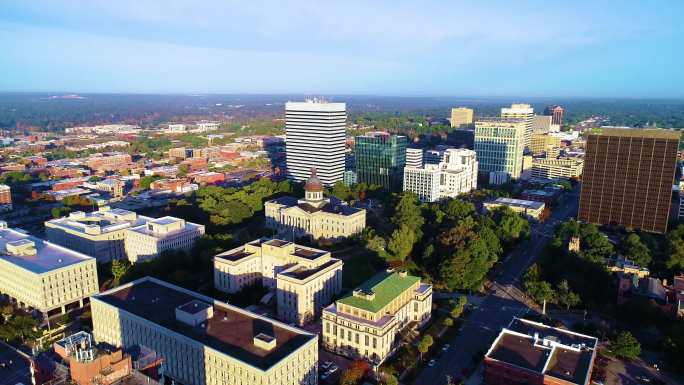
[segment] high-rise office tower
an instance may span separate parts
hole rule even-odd
[[[589,135],[587,141],[578,219],[585,222],[600,224],[615,224],[651,232],[664,233],[667,229],[671,198],[672,187],[677,159],[677,152],[679,144],[679,132],[657,129],[605,128],[602,133]]]
[[[311,173],[312,168],[316,168],[318,177],[325,186],[332,186],[335,182],[343,180],[345,165],[346,108],[345,103],[332,103],[315,99],[302,102],[286,102],[286,159],[288,178],[297,181],[305,181]]]
[[[450,121],[451,127],[458,128],[467,128],[472,126],[474,119],[474,110],[470,108],[463,107],[451,108],[451,116]]]
[[[493,172],[506,172],[510,178],[518,178],[522,172],[523,156],[525,134],[527,127],[527,120],[523,118],[479,118],[475,123],[474,147],[477,154],[477,159],[479,163],[479,172],[488,175]]]
[[[534,109],[528,104],[513,103],[510,108],[501,108],[501,118],[520,118],[525,120],[524,145],[526,148],[530,146],[531,138],[533,131],[533,123]]]
[[[564,109],[562,106],[558,105],[553,105],[545,108],[544,113],[544,115],[553,117],[552,118],[552,124],[560,126],[562,125],[563,117],[564,113]]]
[[[418,168],[422,167],[423,163],[423,149],[419,148],[406,148],[406,156],[405,167],[409,167]]]
[[[381,185],[387,191],[401,191],[406,157],[407,137],[402,135],[392,135],[386,132],[374,132],[355,137],[355,147],[356,169],[358,183],[365,183],[369,185]]]

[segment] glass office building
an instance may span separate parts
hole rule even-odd
[[[394,135],[384,132],[374,132],[355,137],[355,148],[356,170],[358,183],[364,183],[370,185],[381,185],[385,191],[401,191],[403,183],[403,175],[405,164],[407,141],[407,137],[400,135]]]

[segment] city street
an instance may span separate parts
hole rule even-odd
[[[445,384],[447,374],[455,380],[465,377],[462,371],[469,366],[476,353],[485,352],[503,327],[507,326],[513,317],[525,314],[529,308],[524,299],[523,294],[517,286],[523,273],[538,257],[559,224],[576,215],[579,201],[579,189],[577,188],[571,192],[566,193],[553,212],[550,218],[544,223],[532,225],[531,239],[515,249],[501,265],[490,290],[481,302],[465,319],[461,330],[453,340],[444,342],[452,345],[452,353],[441,357],[433,367],[426,367],[414,383],[420,385]]]

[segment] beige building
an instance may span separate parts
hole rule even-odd
[[[474,120],[474,110],[470,108],[462,107],[458,107],[456,108],[452,108],[451,111],[450,123],[452,128],[467,128],[472,127]]]
[[[464,193],[467,193],[477,188],[478,164],[475,151],[464,149],[447,149],[444,153],[442,160],[439,164],[428,164],[418,167],[404,167],[403,190],[414,192],[422,202],[433,202],[447,198],[452,198]]]
[[[342,261],[331,257],[330,252],[303,246],[277,239],[260,239],[214,256],[214,284],[217,289],[229,293],[235,293],[250,285],[261,283],[264,287],[276,290],[278,318],[286,322],[293,322],[302,325],[311,321],[320,315],[322,308],[330,304],[332,300],[342,290]]]
[[[116,259],[123,259],[127,258],[124,245],[125,236],[127,229],[145,224],[153,218],[138,216],[135,212],[122,209],[111,209],[106,205],[97,211],[89,213],[79,211],[70,213],[69,216],[45,222],[46,237],[49,241],[96,258],[100,262],[106,262]]]
[[[366,213],[365,209],[354,208],[334,197],[325,198],[323,194],[323,185],[314,173],[305,183],[305,199],[298,199],[291,197],[281,197],[265,202],[265,227],[275,230],[283,236],[294,236],[298,237],[309,236],[315,239],[321,238],[335,240],[346,238],[362,232],[366,224]]]
[[[534,115],[532,119],[533,134],[546,134],[551,131],[552,121],[552,116],[540,115]]]
[[[501,108],[501,118],[523,119],[525,122],[524,147],[529,147],[531,142],[531,138],[533,131],[533,122],[534,110],[531,105],[527,104],[518,103],[514,103],[508,108]]]
[[[310,333],[150,277],[146,277],[103,293],[92,298],[91,305],[93,324],[93,335],[96,341],[125,349],[138,345],[146,346],[162,357],[164,364],[164,375],[177,383],[193,385],[317,385],[318,335]]]
[[[70,309],[83,306],[87,298],[99,292],[95,259],[88,256],[29,235],[21,231],[8,228],[6,222],[0,222],[0,294],[13,300],[21,307],[34,309],[44,314],[52,315],[59,312],[64,313]]]
[[[204,235],[205,229],[203,225],[187,222],[182,219],[167,216],[147,221],[145,224],[127,229],[125,235],[125,249],[128,259],[133,263],[153,259],[157,257],[163,252],[171,250],[190,250],[198,238]]]
[[[483,203],[484,208],[489,211],[491,211],[503,206],[507,207],[517,213],[521,214],[529,219],[538,220],[541,216],[545,207],[543,202],[500,197],[493,201]]]
[[[545,153],[551,149],[551,148],[560,147],[561,143],[561,138],[557,136],[553,135],[544,134],[540,134],[534,133],[531,137],[530,151],[534,154],[538,154]]]
[[[527,120],[520,118],[479,118],[475,124],[474,147],[479,165],[479,172],[488,175],[492,173],[506,172],[509,178],[518,178],[522,172],[525,135],[527,124]]]
[[[388,270],[378,274],[347,295],[323,310],[322,325],[323,346],[329,350],[353,358],[361,358],[379,364],[392,354],[399,344],[399,332],[410,324],[421,326],[430,319],[432,304],[432,285],[421,282],[419,277],[410,276],[405,273]]]
[[[534,158],[532,162],[532,176],[538,178],[565,178],[563,179],[579,178],[582,174],[584,163],[584,158],[572,157],[550,158]]]

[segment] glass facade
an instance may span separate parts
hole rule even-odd
[[[355,149],[356,169],[357,179],[358,183],[364,183],[370,185],[381,185],[385,191],[401,191],[403,184],[403,175],[405,164],[407,141],[406,136],[396,135],[392,135],[388,133],[373,133],[362,136],[355,137]]]

